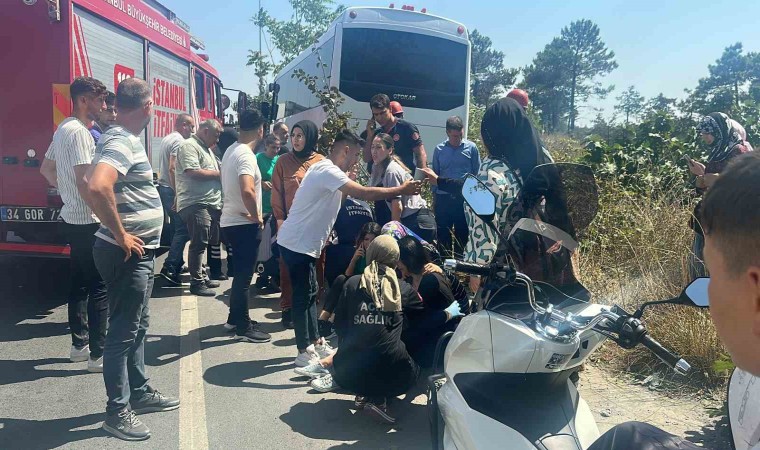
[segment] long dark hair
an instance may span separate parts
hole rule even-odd
[[[357,236],[355,244],[358,247],[368,234],[372,234],[376,237],[382,235],[382,227],[378,224],[374,222],[366,222],[361,228]]]
[[[425,265],[431,262],[429,255],[425,248],[417,239],[412,236],[406,236],[398,240],[398,244],[400,253],[399,261],[403,263],[411,273],[417,275],[421,274],[424,270]]]
[[[392,152],[388,159],[381,163],[384,171],[391,160],[396,161],[405,171],[411,173],[410,169],[409,169],[395,153],[395,144],[393,138],[388,134],[382,132],[375,135],[375,138],[381,139],[383,145],[387,150],[391,150]]]

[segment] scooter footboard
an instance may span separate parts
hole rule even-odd
[[[444,448],[449,448],[446,444],[450,441],[460,448],[476,449],[495,448],[555,450],[584,450],[598,437],[598,430],[588,407],[568,378],[570,371],[565,373],[545,374],[459,373],[439,390],[437,401],[446,425],[444,436]]]

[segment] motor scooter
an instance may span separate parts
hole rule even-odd
[[[597,208],[591,204],[596,187],[584,189],[578,184],[582,179],[589,180],[590,169],[575,165],[545,165],[536,168],[524,185],[516,207],[534,211],[512,224],[510,234],[499,239],[506,245],[519,241],[533,253],[548,255],[548,258],[532,258],[519,251],[506,252],[485,266],[451,259],[445,262],[445,269],[484,278],[475,301],[477,311],[463,318],[455,332],[441,339],[437,353],[443,353],[443,370],[428,379],[428,402],[433,449],[586,450],[600,435],[592,413],[576,388],[576,374],[583,363],[608,339],[628,350],[642,344],[677,373],[684,375],[690,371],[690,365],[650,336],[642,319],[644,309],[651,305],[667,303],[707,307],[707,278],[697,279],[676,298],[645,303],[631,314],[620,307],[588,302],[588,292],[578,283],[566,276],[571,254],[577,247],[574,237],[582,227],[589,224]],[[494,227],[496,197],[481,181],[471,175],[464,181],[463,194],[467,206],[489,226]],[[555,286],[545,280],[564,282]]]

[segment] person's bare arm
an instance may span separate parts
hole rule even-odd
[[[426,151],[424,147],[424,144],[420,144],[419,146],[413,149],[414,155],[415,153],[417,167],[422,168],[427,167],[427,160]]]
[[[239,181],[242,201],[248,212],[248,216],[245,216],[252,222],[262,224],[262,219],[258,213],[255,188],[254,179],[251,175],[243,174],[239,176]]]
[[[74,168],[75,178],[77,191],[88,206],[91,204],[89,197],[88,180],[87,175],[91,164],[75,165]]]
[[[220,172],[215,170],[203,169],[186,169],[183,173],[193,179],[199,180],[214,179],[220,179]]]
[[[354,198],[370,201],[383,200],[406,195],[414,195],[419,194],[421,187],[421,182],[415,181],[405,181],[401,186],[384,188],[382,187],[366,187],[350,180],[339,189],[344,193]]]
[[[400,221],[403,210],[400,198],[392,200],[390,205],[391,217],[392,221]]]
[[[369,163],[372,159],[371,150],[372,142],[374,138],[375,128],[376,124],[374,118],[368,120],[366,130],[367,134],[366,141],[362,154],[364,162]]]
[[[44,158],[40,168],[40,172],[50,185],[57,188],[57,167],[55,161],[50,159]]]
[[[172,189],[176,191],[176,164],[177,160],[176,155],[170,155],[169,158],[169,178]]]
[[[102,224],[111,231],[116,241],[126,254],[125,261],[129,259],[133,253],[141,257],[145,254],[143,248],[144,243],[141,239],[126,232],[120,219],[116,206],[115,196],[113,188],[118,178],[118,171],[108,164],[100,163],[90,169],[88,186],[90,205]]]

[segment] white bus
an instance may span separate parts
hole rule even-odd
[[[318,75],[320,86],[326,76],[331,87],[337,87],[346,100],[340,110],[352,112],[355,125],[359,131],[364,130],[371,115],[369,101],[374,94],[383,93],[402,104],[405,114],[404,118],[418,127],[431,162],[434,147],[446,139],[445,120],[452,115],[459,115],[467,128],[469,92],[470,44],[466,28],[457,22],[425,13],[391,8],[356,7],[348,9],[335,19],[328,30],[317,40],[316,47],[305,50],[281,71],[274,79],[280,87],[277,118],[286,122],[290,127],[299,120],[309,119],[321,126],[326,116],[318,100],[302,82],[291,76],[296,70],[303,69],[307,74]],[[325,68],[318,67],[318,51]]]

